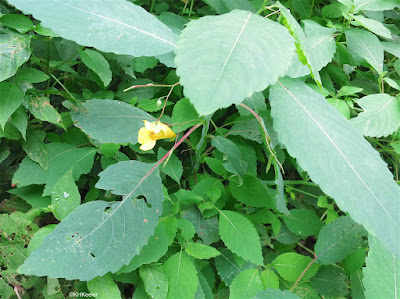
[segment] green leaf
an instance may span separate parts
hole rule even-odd
[[[72,167],[74,180],[77,180],[81,175],[89,172],[93,164],[94,155],[97,151],[93,148],[76,148],[74,145],[53,143],[51,144],[46,144],[46,148],[48,155],[48,170],[46,171],[38,164],[34,162],[28,157],[24,158],[13,178],[13,183],[21,187],[33,184],[46,184],[45,188],[43,192],[43,196],[50,195],[50,194],[58,180]]]
[[[122,298],[121,293],[117,285],[109,274],[106,275],[101,277],[97,277],[92,280],[87,282],[87,287],[90,292],[90,293],[94,293],[97,294],[96,298],[101,299],[107,299],[109,298],[118,299]]]
[[[291,209],[289,215],[284,216],[283,219],[287,227],[294,233],[302,237],[307,237],[312,235],[317,236],[323,225],[322,221],[320,219],[313,210],[301,209]]]
[[[255,13],[256,11],[253,5],[247,0],[202,0],[210,6],[215,9],[215,11],[219,14],[224,14],[229,12],[235,9],[247,10],[252,12]]]
[[[311,60],[312,64],[316,71],[319,71],[331,61],[336,51],[336,45],[334,35],[336,29],[324,27],[313,21],[309,20],[303,20],[304,27],[304,31],[307,38],[307,44],[310,50],[311,56],[308,58]]]
[[[312,76],[319,86],[321,84],[321,79],[319,74],[318,69],[313,60],[314,55],[311,51],[310,45],[304,32],[296,20],[287,8],[282,5],[278,0],[275,4],[279,9],[285,19],[286,25],[290,31],[290,32],[296,41],[297,52],[303,64],[307,64],[310,69]]]
[[[52,232],[53,232],[55,228],[58,225],[54,224],[51,224],[40,228],[35,234],[30,241],[28,246],[27,255],[28,256],[35,250],[42,245],[43,241],[44,238]]]
[[[12,28],[20,32],[21,33],[25,33],[33,29],[34,28],[34,24],[33,23],[29,18],[29,17],[19,14],[4,14],[0,19],[0,23],[5,26]]]
[[[23,35],[15,33],[9,32],[0,31],[0,67],[1,71],[0,76],[0,81],[7,79],[15,74],[20,66],[28,60],[31,54],[30,45],[31,35]]]
[[[255,176],[246,174],[243,177],[241,181],[239,178],[232,178],[229,184],[229,188],[234,198],[248,206],[255,207],[260,207],[275,208],[276,204],[276,200],[272,191],[268,188]]]
[[[381,159],[379,155],[363,137],[358,130],[352,127],[343,116],[338,113],[322,96],[316,93],[302,82],[297,80],[286,79],[281,81],[282,86],[277,84],[270,91],[270,98],[274,123],[280,142],[285,145],[290,155],[296,158],[302,169],[306,170],[313,181],[318,184],[325,194],[334,198],[341,210],[347,211],[354,220],[364,226],[370,233],[374,233],[395,255],[400,256],[400,201],[400,187],[394,182],[392,174]]]
[[[391,42],[381,42],[382,45],[384,50],[385,51],[397,57],[398,58],[400,58],[400,45],[399,43]]]
[[[241,176],[245,174],[247,170],[247,162],[243,160],[240,150],[236,144],[226,138],[222,136],[215,136],[211,142],[212,146],[213,146],[221,152],[225,154],[226,156],[223,163],[226,170],[237,175]]]
[[[169,258],[165,263],[163,267],[168,279],[168,294],[167,298],[173,299],[180,298],[194,298],[197,288],[198,283],[197,272],[191,260],[182,252],[179,252]]]
[[[204,157],[204,160],[208,167],[215,173],[225,178],[226,178],[227,174],[227,170],[225,168],[223,163],[220,159],[208,157]]]
[[[63,123],[62,122],[62,117],[57,111],[51,104],[49,98],[42,96],[30,96],[27,102],[29,110],[36,118],[45,121],[55,124],[65,129],[65,127]]]
[[[238,104],[255,92],[264,90],[268,85],[275,83],[277,79],[285,73],[289,67],[295,46],[292,39],[285,28],[277,23],[245,11],[236,10],[221,16],[207,16],[189,23],[180,35],[176,52],[177,74],[181,77],[180,81],[184,88],[184,92],[201,116],[212,113],[218,109],[230,106],[232,104]],[[281,51],[276,51],[277,47]]]
[[[357,58],[367,61],[380,75],[383,71],[383,59],[384,57],[383,48],[378,38],[374,34],[364,30],[360,29],[350,28],[345,31],[347,46],[350,53]]]
[[[13,288],[9,284],[5,282],[3,278],[1,276],[0,281],[0,294],[1,298],[7,299],[15,295],[15,292]]]
[[[350,275],[355,273],[363,267],[365,263],[366,251],[365,247],[360,247],[354,251],[350,254],[343,260],[342,265],[346,273],[346,274]]]
[[[139,129],[144,126],[143,120],[151,121],[155,120],[152,116],[140,109],[123,102],[110,100],[105,100],[93,99],[95,100],[86,101],[83,106],[83,110],[80,110],[71,112],[71,116],[76,126],[82,129],[87,135],[96,140],[103,143],[114,143],[118,144],[123,143],[137,144],[138,133]]]
[[[185,240],[189,240],[193,238],[195,233],[195,229],[193,224],[188,220],[182,218],[177,220],[177,228],[179,229],[182,236]]]
[[[29,130],[28,133],[27,140],[22,143],[22,147],[28,156],[33,161],[37,162],[43,169],[47,171],[48,167],[48,155],[45,143],[43,141],[45,137],[45,132],[37,130]]]
[[[365,293],[364,286],[362,281],[363,277],[363,274],[361,270],[359,270],[350,275],[351,287],[351,292],[352,298],[357,299],[365,299],[365,298],[364,291]]]
[[[222,240],[230,250],[244,259],[249,261],[257,265],[263,265],[263,259],[260,242],[260,239],[252,223],[246,218],[238,213],[231,211],[226,210],[220,211],[219,228],[219,232]]]
[[[400,125],[400,100],[387,94],[372,94],[357,100],[357,104],[365,110],[350,121],[352,125],[361,131],[365,136],[376,137],[388,136],[398,129]]]
[[[96,6],[89,2],[74,0],[66,2],[60,2],[56,0],[46,0],[38,2],[34,2],[22,0],[11,0],[8,2],[26,14],[32,14],[36,19],[41,20],[43,26],[51,29],[63,38],[74,41],[81,45],[93,47],[104,52],[113,52],[117,54],[123,54],[135,56],[155,56],[173,51],[175,47],[175,34],[165,25],[154,16],[148,13],[141,7],[124,0],[116,0],[111,2],[106,0],[102,0],[96,1]]]
[[[25,139],[26,141],[26,132],[28,124],[28,117],[26,109],[22,104],[15,112],[14,112],[9,120],[10,123],[19,130],[24,140]]]
[[[334,265],[328,266],[322,266],[318,271],[316,275],[310,279],[311,285],[322,295],[335,297],[344,296],[348,293],[347,278],[342,268]]]
[[[139,284],[135,286],[135,287],[132,299],[152,299],[148,295],[145,290],[144,284],[141,282],[139,282]]]
[[[281,277],[290,282],[295,282],[298,278],[308,266],[312,260],[310,257],[301,255],[293,252],[289,252],[280,255],[271,262],[271,266],[274,267]],[[317,264],[313,263],[307,270],[301,280],[307,280],[314,276],[317,272],[320,266]]]
[[[363,282],[365,289],[365,294],[366,298],[397,298],[400,290],[400,263],[399,258],[394,256],[379,240],[371,235],[368,236],[370,250],[367,258],[366,259],[366,266],[363,270],[364,277]]]
[[[390,30],[383,25],[382,23],[377,21],[373,19],[366,18],[362,16],[358,15],[354,15],[353,18],[356,21],[364,27],[375,34],[388,39],[392,39],[392,36]]]
[[[152,298],[166,299],[168,291],[168,281],[165,273],[162,267],[163,266],[156,265],[152,266],[143,266],[139,268],[140,276],[144,282],[144,286],[147,294]]]
[[[17,85],[6,82],[0,82],[0,107],[1,105],[0,114],[0,127],[4,130],[6,124],[10,116],[16,111],[18,107],[22,104],[24,95],[21,89]]]
[[[0,141],[0,165],[6,158],[7,160],[7,158],[10,154],[11,153],[9,148],[5,142],[1,143]]]
[[[43,188],[42,186],[34,185],[30,185],[30,186],[15,188],[11,189],[6,192],[16,195],[24,200],[34,208],[47,208],[49,204],[50,206],[51,200],[50,196],[42,196],[43,192]]]
[[[160,165],[160,171],[171,177],[171,178],[179,184],[182,176],[183,170],[182,162],[176,156],[173,152],[172,152],[164,163]],[[168,151],[162,148],[159,148],[157,156],[158,159],[161,159]]]
[[[107,60],[98,52],[93,50],[87,49],[85,50],[80,52],[80,56],[83,63],[90,69],[97,74],[104,84],[104,87],[108,86],[112,79],[112,73],[110,69],[110,66]]]
[[[161,180],[156,170],[148,174],[154,165],[135,161],[125,161],[110,166],[104,171],[100,173],[100,180],[96,183],[97,188],[109,190],[118,195],[124,195],[124,199],[120,202],[93,201],[80,206],[67,216],[44,241],[42,245],[28,257],[18,271],[22,273],[30,275],[56,277],[69,279],[90,280],[97,276],[101,276],[109,272],[115,272],[130,262],[133,256],[138,255],[153,233],[162,209],[162,202],[164,198],[161,186]],[[146,180],[142,179],[147,175]],[[144,196],[145,200],[139,196]]]
[[[378,11],[389,10],[394,8],[400,4],[399,0],[354,0],[355,9],[355,13],[364,10]]]
[[[198,259],[209,259],[217,256],[220,255],[219,251],[214,248],[210,246],[204,245],[200,243],[190,243],[186,245],[185,250],[188,254]]]
[[[326,265],[342,261],[346,256],[363,244],[363,238],[366,234],[365,230],[362,226],[357,224],[348,216],[342,216],[323,227],[319,235],[314,249],[317,256],[316,262]]]
[[[72,175],[72,169],[64,174],[58,181],[55,185],[51,194],[51,203],[54,216],[59,220],[62,220],[75,209],[81,204],[81,197]]]
[[[284,291],[270,288],[256,294],[257,295],[251,298],[253,299],[300,299],[300,297],[286,290]],[[297,289],[299,286],[295,288]],[[307,298],[309,297],[305,297],[303,298]]]
[[[229,132],[229,135],[237,135],[242,136],[242,137],[256,142],[260,144],[262,144],[262,138],[260,132],[260,126],[256,118],[252,115],[250,116],[244,116],[236,118],[234,124],[231,128]]]
[[[234,279],[230,287],[230,295],[229,299],[244,299],[251,298],[258,293],[264,289],[263,285],[260,278],[259,269],[258,268],[254,269],[250,269],[240,272]]]
[[[193,224],[198,235],[203,241],[206,246],[219,241],[218,222],[217,215],[206,219],[202,217],[201,213],[199,211],[195,206],[191,208],[183,211],[182,216],[185,219],[189,220]]]
[[[187,98],[183,98],[177,102],[174,106],[170,122],[174,124],[172,128],[175,132],[179,131],[181,132],[195,125],[203,120],[198,114],[194,107]]]
[[[246,261],[235,255],[231,251],[226,248],[219,248],[220,255],[215,258],[215,263],[218,274],[223,282],[228,286],[232,283],[233,279],[242,271],[249,269],[252,269],[256,267],[256,265],[250,262]]]
[[[266,269],[260,274],[260,278],[263,285],[264,289],[270,288],[279,289],[279,277],[270,269]]]
[[[18,71],[15,77],[16,80],[21,82],[38,83],[48,80],[50,77],[45,73],[41,71],[34,68],[25,68]]]
[[[168,250],[169,240],[168,236],[166,232],[165,224],[162,222],[160,222],[155,229],[154,235],[149,238],[148,242],[142,249],[139,255],[134,256],[128,265],[123,266],[117,273],[126,273],[134,271],[142,265],[157,262],[160,258],[166,254]]]
[[[252,96],[245,99],[241,102],[253,110],[258,113],[267,109],[266,103],[264,95],[260,92],[256,92],[251,95]],[[239,105],[236,105],[236,107],[239,112],[239,114],[245,116],[245,115],[249,116],[250,114],[254,119],[254,117],[250,111],[243,107]]]

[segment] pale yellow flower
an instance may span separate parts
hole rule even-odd
[[[141,128],[138,133],[138,142],[141,144],[140,149],[144,151],[151,150],[155,145],[157,140],[162,139],[170,139],[175,138],[176,134],[166,125],[162,123],[157,121],[151,122],[144,120],[144,127]]]

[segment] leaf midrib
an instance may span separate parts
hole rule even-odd
[[[154,38],[166,43],[174,47],[177,47],[177,45],[167,40],[156,35],[128,24],[110,18],[84,9],[73,5],[62,2],[58,0],[53,1],[63,5],[68,6],[72,8],[97,17],[116,23],[120,25],[125,26],[132,29]]]
[[[217,88],[228,63],[232,56],[233,52],[235,49],[242,35],[244,30],[247,25],[252,13],[251,14],[250,12],[245,20],[243,25],[227,57],[222,67],[219,75],[214,86],[214,87],[210,93],[210,94],[209,98],[213,98],[214,93]]]
[[[278,82],[282,87],[290,96],[301,108],[318,127],[321,131],[327,138],[332,145],[336,148],[340,155],[348,165],[354,173],[356,176],[372,196],[388,217],[395,225],[398,229],[400,229],[400,225],[394,220],[392,216],[382,204],[366,183],[362,178],[360,175],[344,154],[327,133],[318,122],[311,114],[300,102],[289,90],[289,89],[278,81]]]

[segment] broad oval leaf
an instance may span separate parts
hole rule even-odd
[[[124,0],[115,0],[111,1],[105,0],[88,1],[72,0],[12,0],[8,2],[27,14],[32,14],[36,19],[41,20],[43,26],[51,29],[63,38],[75,41],[80,45],[94,47],[104,52],[110,52],[135,56],[152,56],[164,54],[173,51],[175,47],[175,34],[164,24],[141,7]]]
[[[319,71],[330,62],[331,62],[336,51],[336,44],[334,36],[336,29],[324,27],[313,21],[309,20],[303,20],[304,27],[304,31],[306,35],[306,42],[310,50],[310,57],[308,57],[312,62],[315,71]]]
[[[0,34],[0,70],[1,68],[0,77],[0,82],[14,75],[17,71],[20,66],[28,60],[31,54],[30,45],[31,36],[27,35],[23,35],[7,31],[2,31]]]
[[[78,147],[69,144],[55,143],[45,144],[45,149],[47,152],[48,167],[45,171],[39,164],[32,161],[29,157],[25,157],[20,164],[18,169],[15,173],[12,182],[20,187],[36,184],[45,184],[45,187],[43,191],[43,196],[50,195],[55,185],[62,176],[72,168],[72,174],[75,181],[78,180],[81,175],[89,172],[93,165],[94,157],[96,153],[96,149],[91,147]]]
[[[107,274],[107,275],[101,277],[97,277],[92,280],[87,282],[87,286],[88,290],[92,293],[96,293],[99,298],[105,298],[122,299],[121,294],[117,284],[116,283],[111,276],[112,275]]]
[[[139,269],[140,275],[143,281],[145,288],[147,294],[152,298],[166,299],[168,290],[168,281],[165,273],[163,270],[162,266],[157,265],[149,266],[145,265],[147,266],[143,266]]]
[[[368,238],[370,251],[366,260],[366,266],[363,270],[364,277],[363,279],[363,283],[365,287],[365,292],[366,298],[398,298],[400,282],[400,260],[387,250],[383,244],[376,238],[370,235]]]
[[[118,195],[125,195],[124,199],[120,202],[93,201],[82,205],[69,214],[43,242],[43,244],[28,257],[18,271],[25,274],[58,278],[90,280],[97,276],[101,276],[109,272],[115,272],[125,265],[129,263],[133,256],[137,255],[153,233],[162,210],[163,192],[161,186],[161,180],[156,170],[148,174],[154,165],[135,161],[124,161],[111,166],[101,173],[101,177],[96,187],[108,190]],[[142,198],[138,199],[139,196],[144,196],[146,201]]]
[[[218,109],[242,102],[245,98],[250,96],[255,92],[264,90],[268,85],[275,83],[277,79],[285,73],[290,65],[295,48],[293,39],[285,28],[277,23],[247,11],[236,10],[221,16],[207,16],[195,21],[191,21],[181,33],[176,51],[177,74],[181,77],[180,81],[184,88],[184,92],[201,115],[211,114]]]
[[[191,260],[181,251],[172,256],[167,260],[163,266],[166,275],[168,279],[168,292],[167,299],[184,298],[194,298],[197,289],[198,283],[197,271]]]
[[[151,121],[155,120],[152,116],[140,109],[132,106],[124,102],[119,101],[94,99],[86,102],[83,105],[83,109],[71,112],[71,116],[76,126],[80,128],[90,137],[104,143],[126,143],[137,144],[138,132],[140,128],[144,126],[143,120]]]
[[[380,74],[383,72],[383,64],[384,54],[382,45],[377,37],[372,33],[365,30],[360,29],[350,28],[345,31],[347,46],[351,54],[356,57],[367,62]]]
[[[295,294],[294,294],[287,290],[284,290],[284,291],[276,289],[269,288],[265,290],[256,294],[257,295],[251,298],[254,299],[300,299],[300,297]]]
[[[295,282],[298,278],[306,270],[302,278],[303,280],[307,280],[312,277],[316,274],[318,270],[320,265],[314,263],[309,266],[312,260],[309,256],[305,256],[294,252],[288,252],[278,256],[271,262],[271,266],[276,270],[281,277],[290,282]]]
[[[389,29],[386,27],[380,22],[373,19],[366,18],[362,16],[356,15],[354,16],[353,17],[355,21],[356,21],[364,27],[374,33],[383,37],[387,39],[392,39],[391,33]]]
[[[320,95],[305,85],[301,80],[284,79],[270,90],[270,96],[274,125],[281,143],[285,145],[290,155],[296,158],[302,168],[308,172],[312,180],[328,195],[334,198],[337,204],[343,211],[347,211],[354,220],[363,225],[370,233],[376,235],[395,255],[400,256],[400,189],[394,181],[391,173],[379,155],[363,137],[358,130],[352,127],[345,118]]]
[[[400,1],[398,0],[354,0],[355,12],[356,13],[363,10],[379,11],[388,10],[392,9],[399,5],[400,5]]]
[[[232,211],[224,210],[220,212],[219,230],[221,238],[227,247],[233,252],[244,259],[249,261],[257,265],[263,265],[263,260],[259,235],[250,221],[246,218],[238,213]]]
[[[365,136],[378,137],[386,136],[392,133],[398,129],[400,125],[400,100],[387,94],[372,94],[357,100],[357,104],[363,108],[364,112],[360,113],[356,118],[351,119],[352,125],[359,129]]]
[[[229,299],[247,299],[251,298],[258,293],[264,289],[260,278],[259,269],[257,268],[255,269],[250,269],[240,272],[234,279],[230,287],[230,295]]]
[[[326,265],[342,261],[347,256],[363,244],[363,238],[366,234],[365,228],[357,224],[348,216],[342,216],[323,227],[320,232],[314,249],[318,258],[316,262]]]

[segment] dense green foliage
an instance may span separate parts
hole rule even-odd
[[[400,0],[181,0],[95,0],[0,0],[0,268],[0,298],[63,298],[68,297],[185,299],[196,298],[368,298],[396,298],[400,292],[400,196],[399,178],[400,156]]]

